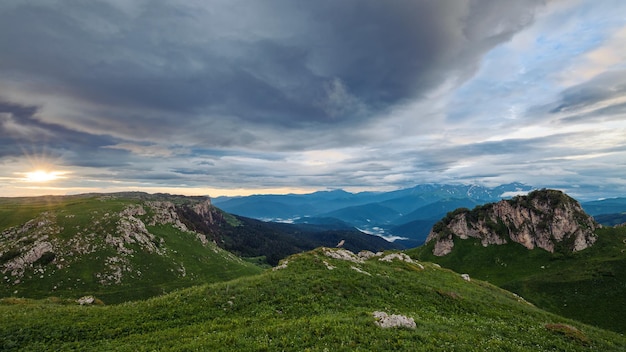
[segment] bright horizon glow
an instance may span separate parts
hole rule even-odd
[[[90,193],[141,192],[153,194],[156,193],[164,193],[188,196],[208,196],[212,198],[223,196],[233,197],[266,194],[303,194],[312,193],[321,190],[310,188],[278,188],[222,189],[202,187],[146,186],[139,187],[135,186],[95,187],[60,187],[44,186],[45,182],[41,182],[29,181],[38,184],[37,186],[30,186],[14,187],[10,190],[3,191],[0,197],[25,197],[55,195],[70,195]]]
[[[33,171],[24,173],[23,181],[27,182],[42,183],[53,181],[58,179],[63,178],[64,172],[56,171],[37,170]]]

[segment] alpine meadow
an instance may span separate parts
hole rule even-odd
[[[415,0],[393,1],[367,0],[94,0],[0,0],[0,351],[626,351],[626,0]]]

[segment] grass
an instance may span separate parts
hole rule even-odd
[[[626,349],[626,340],[623,336],[550,314],[523,302],[508,292],[480,280],[465,281],[456,273],[425,263],[423,271],[418,265],[397,261],[385,263],[374,258],[360,264],[328,258],[321,249],[288,258],[287,268],[224,282],[194,287],[144,301],[111,306],[77,306],[38,301],[23,301],[0,305],[0,350],[9,350],[172,351],[194,350],[237,351],[370,351],[374,350],[415,351],[537,351],[583,351],[590,350],[617,351]],[[417,325],[416,329],[399,328],[381,329],[375,325],[372,312],[377,310],[413,317]],[[559,328],[561,323],[579,331],[585,339],[573,338]],[[371,276],[355,271],[352,266],[368,272]],[[327,269],[326,262],[334,266],[333,270]]]
[[[103,246],[105,236],[116,231],[119,210],[142,201],[147,195],[133,194],[122,197],[94,195],[14,199],[12,205],[0,197],[0,232],[11,226],[19,226],[45,212],[55,226],[49,238],[56,241],[69,241],[93,236],[94,249],[73,257],[62,251],[46,254],[27,271],[20,284],[0,284],[0,331],[0,351],[74,350],[105,351],[201,350],[230,351],[369,351],[374,350],[415,351],[584,351],[589,350],[626,351],[624,336],[541,310],[503,289],[475,278],[482,277],[500,286],[514,290],[537,305],[576,319],[619,331],[624,313],[624,256],[619,250],[626,248],[626,229],[600,229],[597,245],[574,255],[553,255],[541,250],[533,251],[511,245],[484,248],[472,240],[458,240],[452,255],[441,258],[430,256],[428,246],[409,251],[412,256],[437,261],[473,276],[469,283],[454,272],[428,263],[382,262],[375,257],[361,264],[329,258],[319,249],[290,257],[284,270],[263,270],[257,265],[266,261],[264,257],[240,259],[210,243],[203,247],[193,233],[181,231],[170,225],[147,226],[163,256],[146,253],[137,245],[127,244],[134,252],[126,258],[129,269],[120,284],[102,285],[95,274],[107,271],[105,259],[119,255],[114,248]],[[33,234],[0,242],[0,265],[17,257],[36,240]],[[416,329],[400,328],[382,329],[375,325],[374,311],[405,315],[416,320]],[[96,305],[79,306],[75,299],[85,295],[97,296]],[[71,265],[55,266],[65,257]],[[189,201],[180,197],[173,200],[178,203]],[[593,302],[595,311],[583,304]]]
[[[160,197],[137,194],[119,195],[88,195],[57,197],[13,198],[0,198],[0,233],[12,227],[22,226],[29,221],[40,222],[46,220],[48,225],[41,227],[34,226],[26,232],[0,238],[0,266],[27,253],[33,244],[44,239],[53,245],[53,251],[47,252],[30,266],[26,266],[23,277],[13,277],[9,270],[0,277],[0,297],[15,296],[34,298],[44,298],[50,296],[73,299],[86,295],[94,295],[108,304],[143,299],[163,294],[178,289],[204,283],[229,280],[240,276],[260,273],[262,269],[254,264],[246,262],[219,248],[212,241],[203,246],[193,233],[182,231],[170,225],[147,226],[164,255],[149,252],[134,243],[125,245],[134,252],[129,255],[122,255],[111,245],[105,243],[106,235],[116,235],[120,211],[133,204],[139,204],[147,197]],[[111,281],[104,285],[100,282],[103,274],[110,274],[114,270],[106,264],[112,258],[123,259],[122,270],[123,277],[119,283]],[[163,199],[189,202],[191,198],[169,196]],[[147,215],[141,218],[147,222]]]
[[[541,249],[528,250],[521,245],[514,243],[498,246],[483,247],[477,239],[460,240],[456,237],[453,252],[443,257],[432,256],[433,243],[407,251],[411,257],[438,263],[457,272],[468,273],[473,277],[485,280],[518,294],[540,307],[555,313],[622,333],[626,333],[626,255],[626,227],[608,228],[597,229],[598,240],[593,246],[582,251],[568,254],[558,253],[550,253]]]
[[[103,197],[95,195],[82,195],[78,196],[54,196],[34,197],[12,198],[0,198],[0,229],[17,226],[37,217],[41,212],[50,211],[77,215],[69,220],[64,224],[68,226],[88,223],[91,219],[92,214],[100,210],[104,212],[119,211],[125,206],[129,204],[130,199],[121,199],[113,197]]]
[[[551,331],[565,336],[583,345],[588,345],[589,341],[588,337],[581,331],[575,327],[565,324],[546,324],[545,327],[548,331]]]

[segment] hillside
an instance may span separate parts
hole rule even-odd
[[[213,238],[191,229],[182,222],[178,214],[183,208],[199,216],[223,216],[218,212],[214,213],[209,200],[203,197],[183,197],[130,193],[126,194],[98,194],[60,197],[4,198],[0,200],[0,266],[3,278],[0,288],[0,296],[41,297],[55,296],[64,297],[79,297],[83,295],[95,295],[109,303],[148,297],[201,283],[223,281],[260,272],[259,268],[218,247]]]
[[[541,351],[624,351],[626,340],[623,336],[553,315],[532,306],[513,294],[479,280],[466,281],[458,274],[429,263],[417,263],[400,254],[382,253],[362,253],[358,256],[344,250],[320,248],[314,251],[292,256],[274,270],[232,281],[199,286],[148,300],[115,306],[80,306],[75,303],[58,304],[51,301],[0,300],[0,350],[137,350],[281,351],[483,351],[488,350]]]
[[[551,253],[539,248],[529,250],[518,243],[509,243],[505,245],[483,247],[478,239],[462,240],[456,237],[454,249],[449,255],[440,257],[432,255],[433,243],[408,251],[407,254],[414,258],[438,263],[444,267],[482,279],[518,294],[539,307],[555,313],[622,333],[626,333],[626,257],[626,227],[596,229],[598,239],[592,247],[576,253]]]
[[[510,207],[493,204],[477,207],[471,211],[462,209],[451,213],[437,225],[430,241],[424,246],[406,251],[412,258],[435,262],[447,268],[485,280],[518,294],[540,307],[562,315],[622,333],[626,332],[626,255],[626,227],[599,227],[589,222],[589,217],[578,208],[578,203],[560,192],[546,190],[510,201]],[[522,232],[525,225],[527,229],[536,229],[529,241],[514,241],[519,235],[509,236],[513,229]],[[512,226],[511,221],[520,213],[533,214],[532,221],[527,218],[524,226]],[[437,247],[441,237],[450,242],[449,252],[444,255]],[[467,229],[476,229],[488,230],[487,234],[463,235]],[[576,236],[587,239],[578,243],[593,244],[584,248],[576,247]],[[498,213],[503,216],[493,217],[498,209],[508,209],[509,213]],[[551,229],[552,237],[545,238],[545,229]],[[552,211],[542,206],[552,204]],[[461,237],[456,232],[457,228],[461,230]],[[465,219],[465,226],[458,226]],[[560,233],[556,229],[568,229]],[[539,209],[543,209],[544,213],[538,214]],[[489,219],[491,226],[485,226]],[[443,237],[436,235],[446,232]]]
[[[322,224],[296,224],[265,222],[238,216],[233,216],[238,222],[238,226],[231,226],[224,224],[217,229],[209,230],[209,233],[218,233],[220,246],[238,255],[246,257],[263,257],[265,262],[271,265],[276,265],[280,259],[292,254],[313,249],[322,246],[335,246],[344,239],[344,247],[353,251],[366,250],[376,251],[380,250],[402,248],[375,235],[369,235],[352,228],[346,228],[338,225],[327,227]]]
[[[3,279],[0,285],[0,296],[14,296],[40,298],[51,296],[66,297],[79,297],[83,295],[96,295],[108,303],[147,298],[178,288],[204,283],[228,280],[241,276],[260,272],[260,267],[244,261],[241,257],[258,264],[273,265],[286,256],[321,246],[334,246],[344,239],[345,247],[354,250],[384,250],[395,246],[378,237],[365,234],[353,229],[330,230],[311,225],[272,224],[228,214],[213,206],[209,198],[137,193],[115,193],[68,196],[24,198],[0,198],[0,271]]]

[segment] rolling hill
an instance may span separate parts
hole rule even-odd
[[[189,198],[137,193],[123,194],[98,194],[60,197],[4,198],[0,200],[0,269],[4,278],[0,287],[0,295],[41,298],[49,296],[72,297],[95,295],[109,303],[145,298],[200,283],[222,281],[260,272],[259,268],[224,250],[204,234],[191,230],[181,222],[176,210],[182,207],[189,207],[200,213],[209,211],[210,204],[206,198]]]
[[[0,296],[13,296],[37,298],[56,296],[65,298],[95,295],[107,303],[112,303],[145,298],[162,294],[178,288],[232,279],[261,272],[261,267],[253,264],[276,265],[279,260],[289,255],[322,246],[334,246],[344,239],[346,248],[354,250],[368,249],[377,251],[394,247],[394,245],[378,237],[365,234],[353,229],[333,230],[304,225],[272,224],[228,214],[213,206],[207,197],[187,197],[162,194],[128,193],[23,198],[0,198],[0,269],[1,275]]]
[[[171,351],[194,350],[229,351],[469,351],[501,350],[514,351],[623,351],[626,347],[626,338],[618,334],[570,320],[538,309],[517,296],[483,281],[463,278],[458,274],[433,264],[416,262],[401,253],[361,253],[357,255],[342,249],[322,248],[286,258],[276,269],[226,282],[202,285],[143,301],[111,306],[82,305],[70,302],[0,299],[0,348],[5,351],[34,350],[146,351],[150,350]]]

